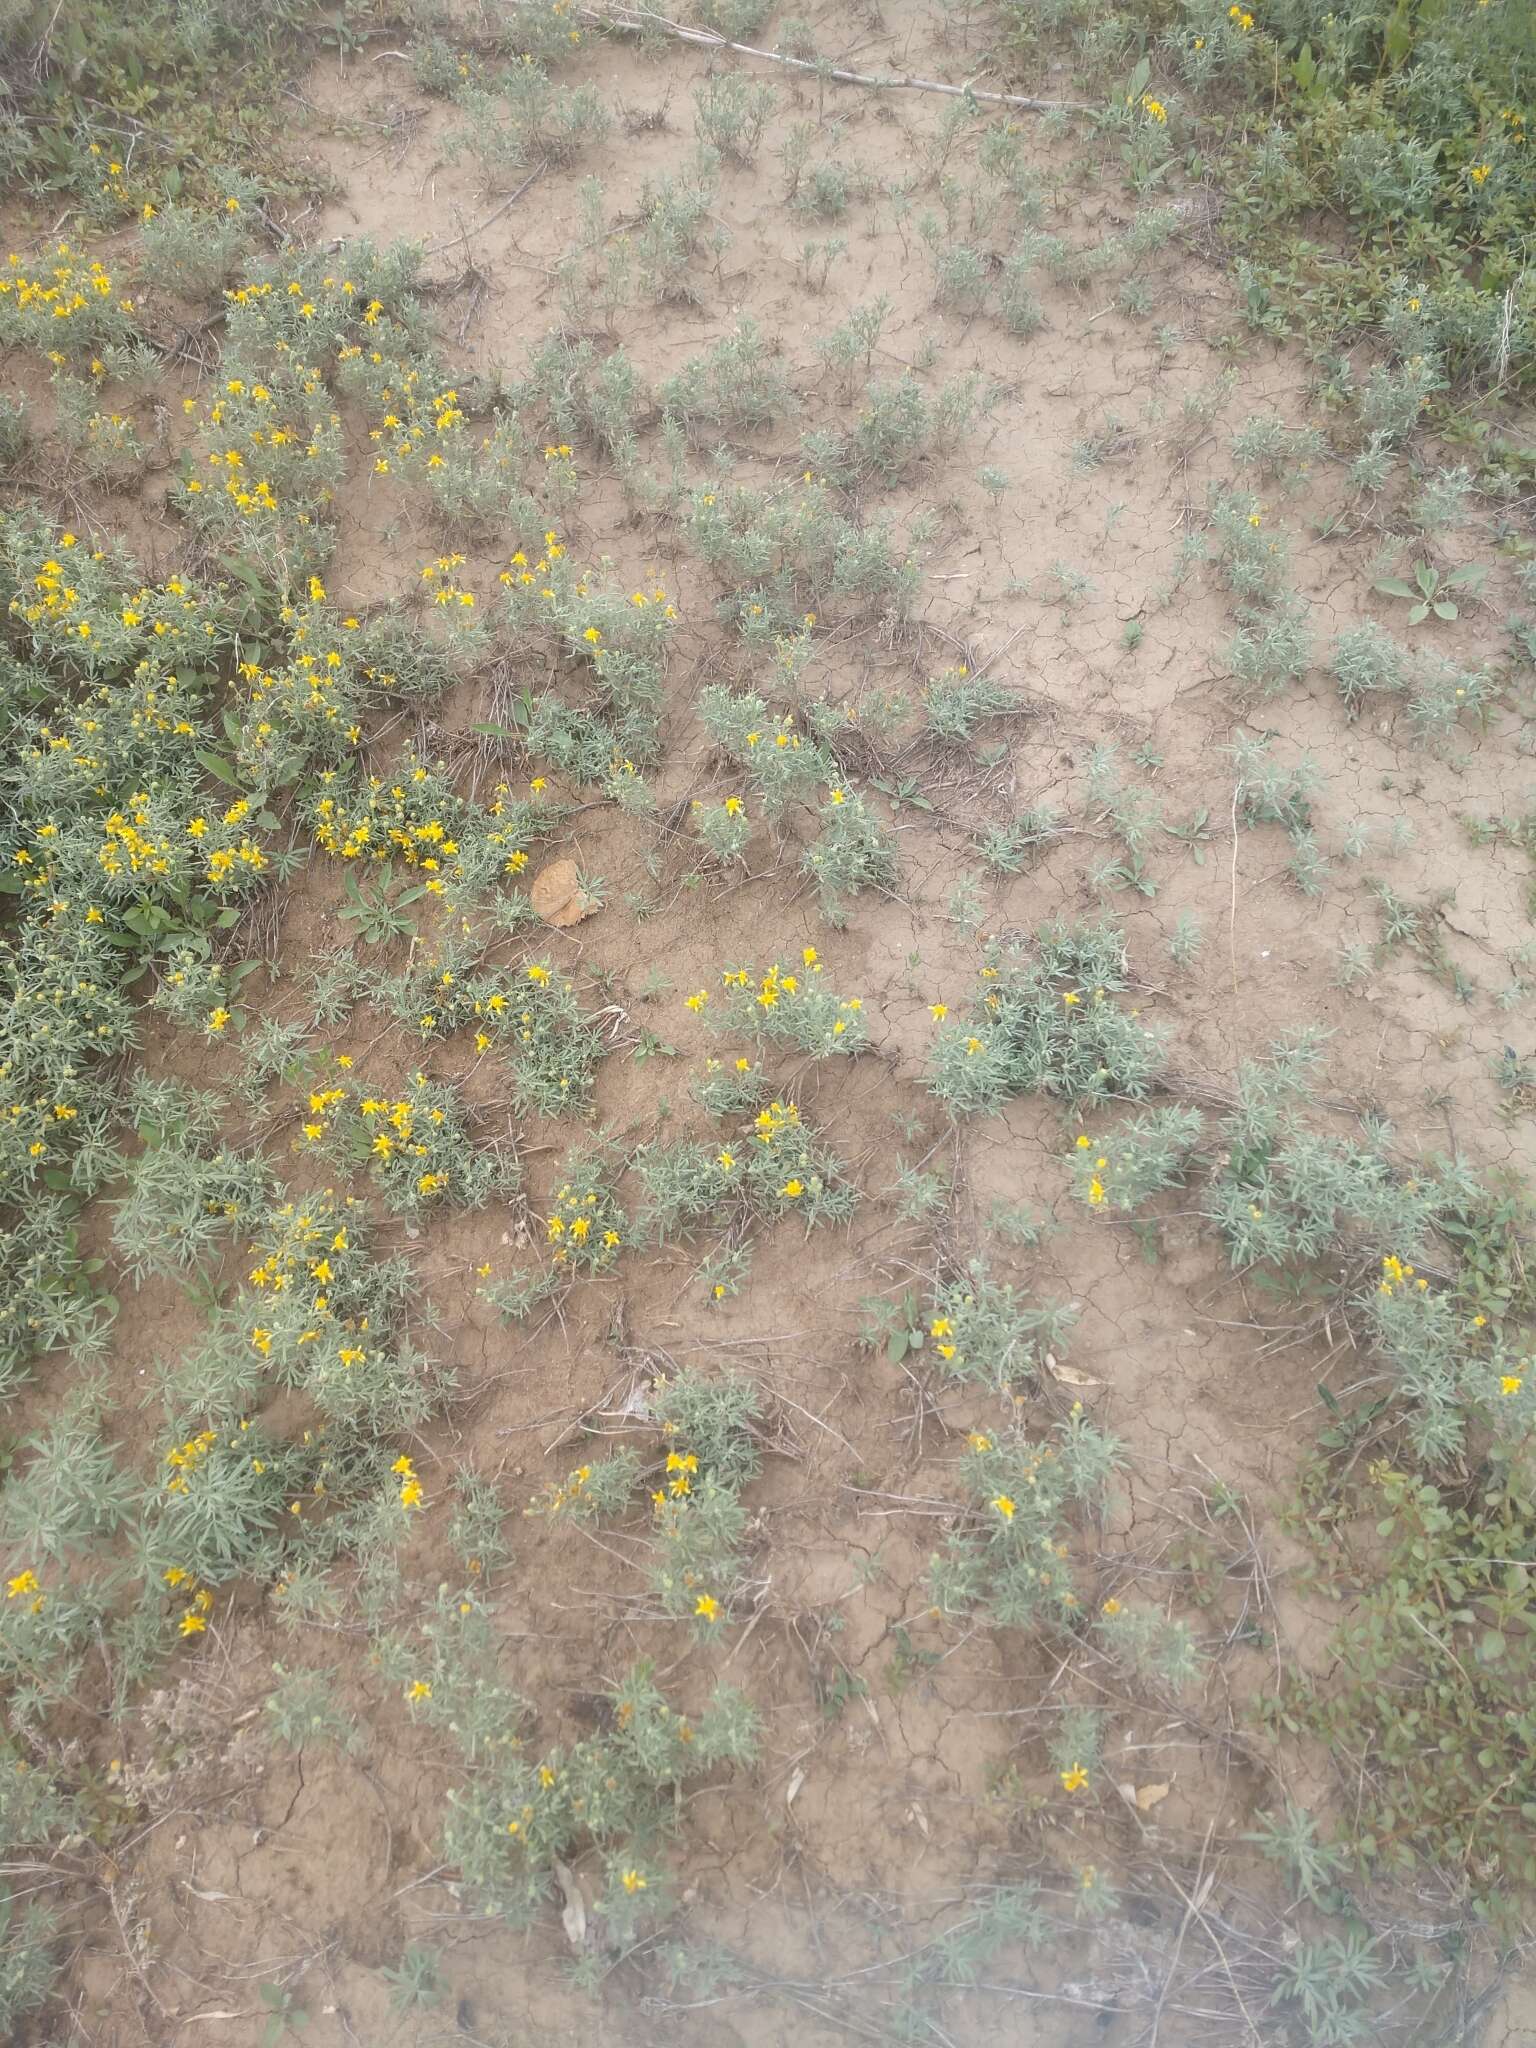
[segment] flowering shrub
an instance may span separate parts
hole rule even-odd
[[[824,1222],[847,1221],[857,1201],[857,1191],[846,1179],[840,1162],[803,1120],[796,1104],[775,1101],[759,1112],[749,1132],[716,1145],[690,1140],[642,1145],[634,1160],[647,1201],[639,1224],[661,1240],[712,1225],[717,1230],[794,1215],[803,1219],[807,1229]]]
[[[1054,1442],[1034,1443],[1020,1434],[973,1433],[960,1463],[961,1481],[969,1511],[931,1563],[930,1582],[934,1603],[946,1616],[963,1617],[983,1608],[997,1627],[1027,1626],[1042,1619],[1067,1624],[1080,1615],[1082,1602],[1069,1560],[1066,1519],[1071,1506],[1097,1507],[1120,1457],[1120,1445],[1086,1421],[1079,1404],[1061,1426]]]
[[[397,1214],[419,1215],[437,1203],[469,1208],[482,1206],[494,1189],[515,1184],[515,1168],[474,1147],[462,1098],[452,1086],[417,1071],[403,1084],[398,1098],[373,1096],[342,1086],[312,1092],[298,1142],[305,1150],[325,1148],[340,1159],[367,1165],[386,1205]]]
[[[933,1006],[940,1026],[929,1059],[929,1087],[953,1112],[990,1112],[1016,1094],[1044,1092],[1089,1109],[1117,1096],[1135,1098],[1147,1094],[1163,1064],[1159,1036],[1111,999],[1128,981],[1123,941],[1113,926],[1053,926],[1040,929],[1030,955],[989,946],[981,972],[979,990],[963,1021],[949,1021],[947,1004]]]
[[[724,1028],[752,1034],[760,1044],[786,1045],[815,1056],[858,1053],[868,1042],[868,1027],[862,999],[837,997],[822,981],[823,966],[814,947],[806,947],[793,971],[782,970],[778,963],[759,976],[754,968],[738,967],[723,971],[721,992],[709,1019]],[[687,997],[688,1007],[702,1010],[711,1000],[706,990]]]

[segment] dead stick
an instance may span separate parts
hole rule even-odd
[[[1032,111],[1093,111],[1086,103],[1041,99],[1017,95],[974,91],[972,87],[916,78],[912,76],[890,77],[862,74],[829,66],[822,61],[797,58],[737,42],[710,30],[684,26],[648,10],[625,9],[621,13],[583,7],[580,11],[585,18],[616,30],[638,33],[647,28],[708,48],[722,50],[814,74],[818,79],[882,90],[918,90]]]
[[[520,186],[477,226],[465,231],[448,241],[425,249],[421,253],[424,258],[442,254],[483,231],[504,215],[543,173],[548,166],[547,159],[541,161]]]

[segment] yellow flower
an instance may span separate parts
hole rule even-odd
[[[1521,1376],[1505,1374],[1501,1380],[1501,1393],[1506,1396],[1512,1396],[1520,1392],[1523,1382]]]
[[[782,1197],[793,1200],[799,1198],[805,1190],[803,1184],[799,1179],[791,1178],[779,1191]]]
[[[209,1013],[207,1020],[207,1029],[212,1033],[219,1033],[223,1031],[231,1020],[231,1013],[221,1006],[216,1008]]]
[[[205,1631],[207,1625],[205,1616],[193,1609],[188,1609],[181,1616],[179,1626],[180,1635],[188,1637]]]
[[[632,1894],[647,1888],[647,1879],[636,1869],[627,1869],[621,1875],[621,1881],[626,1892]]]
[[[1090,1181],[1088,1192],[1088,1199],[1091,1206],[1103,1206],[1107,1197],[1102,1183],[1096,1175]]]
[[[1475,184],[1481,186],[1488,178],[1491,172],[1491,166],[1485,162],[1471,167],[1469,174]]]
[[[1107,1617],[1114,1617],[1122,1611],[1122,1604],[1116,1599],[1112,1597],[1103,1602],[1101,1612]]]
[[[408,1689],[406,1696],[408,1703],[432,1697],[432,1687],[429,1682],[417,1680]]]
[[[695,1012],[700,1012],[709,1000],[707,990],[700,989],[686,999],[686,1007]]]
[[[718,1619],[721,1611],[718,1602],[710,1594],[701,1594],[696,1604],[695,1615],[711,1623]]]
[[[1089,1773],[1079,1762],[1060,1774],[1061,1782],[1065,1790],[1070,1793],[1086,1788],[1089,1782]]]
[[[930,1004],[930,1013],[935,1021],[943,1021],[949,1014],[947,1005],[941,1001]]]
[[[39,1590],[39,1582],[32,1570],[26,1569],[7,1581],[6,1594],[7,1599],[13,1599],[25,1594],[33,1593]]]
[[[1008,1495],[1001,1494],[992,1500],[991,1505],[1004,1522],[1011,1522],[1016,1512],[1016,1504]]]

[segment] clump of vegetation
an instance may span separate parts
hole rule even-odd
[[[1486,1909],[1502,1920],[1512,1903],[1506,1887],[1536,1882],[1526,1813],[1533,1792],[1529,1749],[1521,1734],[1530,1669],[1530,1591],[1517,1565],[1529,1532],[1529,1506],[1512,1487],[1512,1471],[1498,1462],[1471,1489],[1446,1487],[1378,1460],[1352,1478],[1343,1499],[1336,1494],[1319,1537],[1328,1544],[1320,1561],[1330,1577],[1352,1586],[1356,1599],[1332,1646],[1342,1663],[1336,1683],[1291,1674],[1265,1705],[1273,1726],[1295,1725],[1326,1743],[1337,1768],[1363,1791],[1363,1806],[1351,1824],[1295,1861],[1302,1884],[1337,1883],[1349,1872],[1409,1879],[1418,1871],[1451,1867],[1463,1871]],[[1385,1555],[1365,1561],[1348,1535],[1348,1509],[1368,1514]],[[1332,1487],[1331,1466],[1323,1466],[1316,1479]],[[1437,1653],[1429,1664],[1422,1653],[1427,1639]]]
[[[961,1460],[960,1479],[970,1513],[931,1564],[930,1584],[935,1605],[947,1616],[966,1617],[980,1610],[996,1627],[1023,1627],[1048,1623],[1067,1627],[1083,1608],[1066,1541],[1068,1512],[1075,1507],[1098,1508],[1119,1458],[1119,1446],[1075,1410],[1056,1436],[1043,1444],[1018,1435],[974,1434]]]
[[[1013,1095],[1041,1092],[1090,1109],[1117,1097],[1140,1098],[1152,1088],[1164,1060],[1158,1035],[1113,999],[1129,985],[1124,939],[1113,925],[1056,925],[1042,927],[1028,951],[989,946],[974,998],[962,1018],[951,1020],[947,1003],[938,1003],[939,1026],[929,1058],[929,1087],[956,1114],[993,1111]]]
[[[639,1666],[608,1695],[608,1733],[527,1757],[508,1739],[485,1772],[451,1791],[442,1847],[481,1910],[523,1925],[533,1918],[555,1884],[557,1863],[582,1843],[599,1851],[608,1879],[597,1903],[616,1946],[630,1946],[638,1930],[668,1905],[661,1855],[679,1787],[721,1763],[748,1765],[756,1758],[758,1718],[747,1699],[722,1683],[702,1712],[693,1717],[670,1707],[647,1666]],[[436,1677],[429,1698],[439,1697]]]
[[[859,1197],[842,1164],[793,1102],[774,1101],[761,1110],[739,1137],[716,1145],[690,1139],[642,1146],[635,1163],[646,1198],[640,1224],[660,1238],[696,1233],[707,1225],[740,1230],[751,1224],[795,1215],[809,1228],[822,1223],[847,1221]]]

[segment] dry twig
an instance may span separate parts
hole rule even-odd
[[[823,60],[802,59],[736,42],[712,30],[679,24],[649,10],[629,8],[604,9],[586,8],[580,10],[584,17],[611,29],[638,34],[648,31],[711,49],[724,50],[811,74],[822,81],[863,86],[875,90],[912,90],[929,92],[1027,111],[1093,111],[1086,103],[1043,99],[1011,94],[976,91],[969,83],[958,85],[910,76],[886,76],[863,74],[832,66]]]

